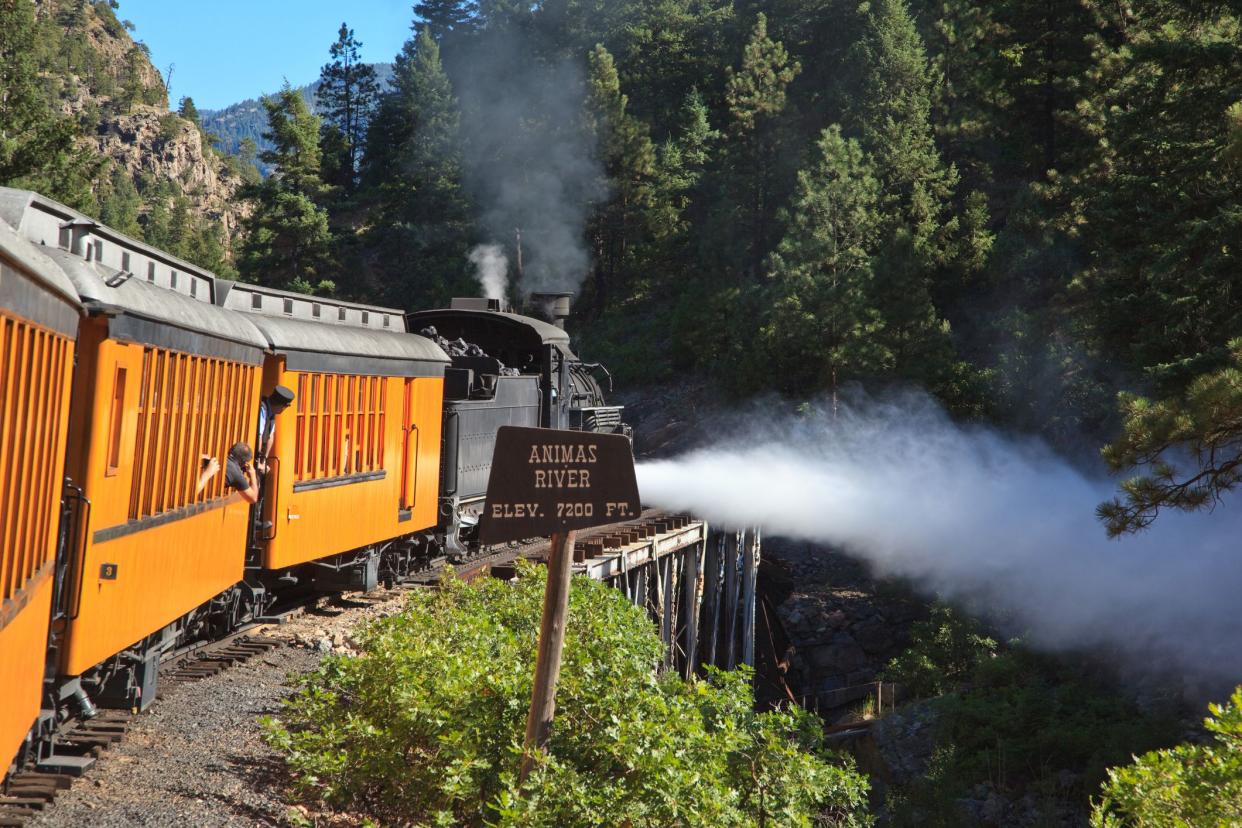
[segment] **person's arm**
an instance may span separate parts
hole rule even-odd
[[[201,493],[211,479],[219,471],[220,467],[219,461],[215,458],[208,455],[202,455],[202,469],[196,483],[195,494],[196,496]]]
[[[242,468],[249,485],[245,490],[238,489],[237,492],[241,499],[249,504],[253,504],[257,502],[259,498],[259,487],[255,469],[252,463],[247,462]]]

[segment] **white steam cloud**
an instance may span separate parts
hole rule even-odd
[[[772,534],[833,545],[870,562],[878,574],[902,576],[974,609],[1000,613],[1009,633],[1022,634],[1029,643],[1049,649],[1103,651],[1144,672],[1181,674],[1193,689],[1215,691],[1242,681],[1242,521],[1236,500],[1224,502],[1213,513],[1164,513],[1146,533],[1110,542],[1094,515],[1094,506],[1113,494],[1115,481],[1076,470],[1038,441],[1005,436],[992,429],[956,425],[926,396],[898,400],[845,407],[835,419],[827,412],[752,421],[715,445],[669,460],[641,463],[637,472],[644,502],[665,508],[690,511],[726,526],[761,525]]]
[[[476,277],[487,299],[505,300],[508,283],[508,260],[500,246],[495,244],[481,244],[474,247],[467,256],[476,269]]]

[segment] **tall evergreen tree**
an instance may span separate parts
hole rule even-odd
[[[442,42],[447,36],[468,34],[475,30],[480,6],[473,0],[425,0],[415,4],[413,10],[421,24],[419,28],[426,29],[437,42]]]
[[[857,74],[856,97],[846,112],[849,129],[872,159],[881,187],[882,243],[873,261],[875,284],[872,300],[885,325],[875,334],[892,356],[894,373],[932,385],[940,383],[955,364],[943,307],[949,298],[958,298],[965,272],[981,269],[990,241],[983,202],[976,200],[953,216],[954,199],[958,180],[956,170],[945,164],[936,145],[931,120],[933,85],[923,44],[905,0],[875,0],[858,8],[861,17],[860,38],[850,51],[852,67]]]
[[[776,212],[781,201],[786,137],[783,119],[787,102],[787,89],[801,69],[800,63],[790,58],[783,45],[768,36],[766,16],[760,12],[745,46],[740,67],[728,69],[725,94],[730,119],[727,127],[731,150],[725,169],[726,212],[718,229],[721,242],[730,237],[737,241],[727,246],[735,249],[743,272],[755,280],[760,274],[764,257],[770,252]]]
[[[956,182],[956,172],[944,165],[935,143],[931,122],[932,86],[925,51],[904,0],[875,0],[859,8],[864,18],[863,35],[852,51],[852,62],[859,75],[858,93],[849,113],[848,125],[873,159],[884,189],[884,207],[890,228],[906,226],[918,247],[931,253]]]
[[[770,262],[772,285],[768,316],[763,327],[764,361],[771,360],[783,390],[803,394],[829,388],[834,395],[842,382],[885,373],[893,360],[875,336],[885,323],[874,303],[871,262],[879,243],[881,227],[880,186],[869,161],[855,139],[844,139],[836,126],[822,132],[809,167],[798,173],[796,191],[786,217],[786,232]]]
[[[379,214],[369,237],[373,253],[369,269],[384,300],[406,308],[443,302],[468,284],[467,256],[472,229],[470,204],[462,188],[460,117],[452,87],[440,61],[440,47],[425,27],[405,47],[395,67],[391,90],[384,97],[368,138],[367,180],[373,184]]]
[[[715,101],[722,98],[725,73],[732,48],[731,28],[735,21],[734,3],[725,0],[651,0],[634,4],[635,10],[614,44],[610,39],[604,42],[615,53],[623,87],[643,91],[630,101],[629,112],[652,126],[654,136],[662,140],[669,136],[680,117],[680,109],[687,89],[696,88]]]
[[[96,205],[88,184],[101,168],[101,161],[75,147],[79,131],[73,121],[54,112],[44,99],[34,58],[36,51],[31,45],[37,40],[34,4],[28,0],[0,0],[0,185],[28,187],[84,210],[93,210]]]
[[[1228,342],[1242,331],[1242,258],[1237,241],[1242,235],[1242,167],[1230,159],[1234,139],[1229,120],[1242,98],[1242,12],[1226,3],[1197,8],[1153,0],[1137,5],[1135,19],[1125,19],[1124,39],[1101,60],[1094,91],[1082,108],[1088,128],[1095,134],[1102,153],[1076,188],[1082,235],[1092,251],[1088,269],[1077,284],[1085,317],[1092,322],[1098,348],[1105,355],[1136,372],[1157,396],[1177,395],[1199,374],[1221,367],[1229,358]]]
[[[696,250],[687,237],[690,227],[702,224],[707,199],[703,184],[708,170],[718,152],[721,133],[711,125],[709,111],[704,98],[697,88],[692,88],[683,101],[675,134],[659,146],[655,203],[663,206],[656,221],[666,230],[665,245],[677,248],[669,251],[674,261],[665,260],[664,267],[696,269],[695,263],[688,258]]]
[[[185,96],[180,99],[178,110],[178,114],[198,127],[201,127],[201,118],[198,110],[192,98],[188,96]]]
[[[130,175],[122,168],[112,166],[108,173],[107,178],[101,181],[100,206],[100,220],[108,226],[121,232],[137,238],[144,237],[138,218],[142,205],[142,200]]]
[[[332,239],[326,211],[320,204],[329,191],[320,178],[319,120],[309,109],[302,95],[287,84],[277,95],[264,100],[270,126],[264,136],[274,147],[260,156],[264,162],[275,166],[275,172],[259,185],[247,189],[255,209],[245,224],[247,231],[238,264],[243,277],[257,283],[306,292],[331,290],[334,286],[328,279],[332,271]]]
[[[633,246],[651,231],[661,229],[645,223],[656,218],[655,199],[656,151],[646,126],[627,113],[628,98],[621,90],[620,81],[612,55],[601,43],[590,53],[586,108],[587,128],[595,137],[607,180],[611,187],[610,197],[596,208],[590,231],[595,249],[591,300],[597,313],[606,308],[629,259],[633,257]]]
[[[373,67],[361,60],[359,51],[362,46],[346,23],[342,23],[338,33],[338,39],[330,48],[331,61],[322,67],[316,97],[325,128],[335,128],[338,134],[335,139],[325,143],[334,153],[333,167],[342,171],[343,183],[351,190],[355,184],[368,124],[374,112],[379,92],[378,82]]]

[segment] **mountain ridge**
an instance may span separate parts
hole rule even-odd
[[[241,140],[248,138],[254,141],[259,152],[270,149],[272,144],[262,137],[267,128],[267,115],[262,103],[266,95],[261,94],[218,109],[199,109],[200,120],[205,133],[218,137],[217,146],[220,151],[230,155],[240,155]],[[294,88],[307,102],[313,112],[318,113],[315,96],[320,81],[316,80]],[[393,71],[393,63],[372,63],[382,91],[388,87]],[[256,165],[266,174],[266,166],[256,160]]]

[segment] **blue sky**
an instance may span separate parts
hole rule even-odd
[[[295,87],[316,80],[342,21],[348,22],[363,45],[363,58],[370,62],[390,62],[410,34],[413,0],[206,0],[120,0],[118,18],[131,20],[137,27],[133,36],[149,45],[153,64],[164,74],[172,62],[171,105],[175,108],[180,97],[190,95],[200,109],[217,109],[244,99],[278,90],[286,77]]]

